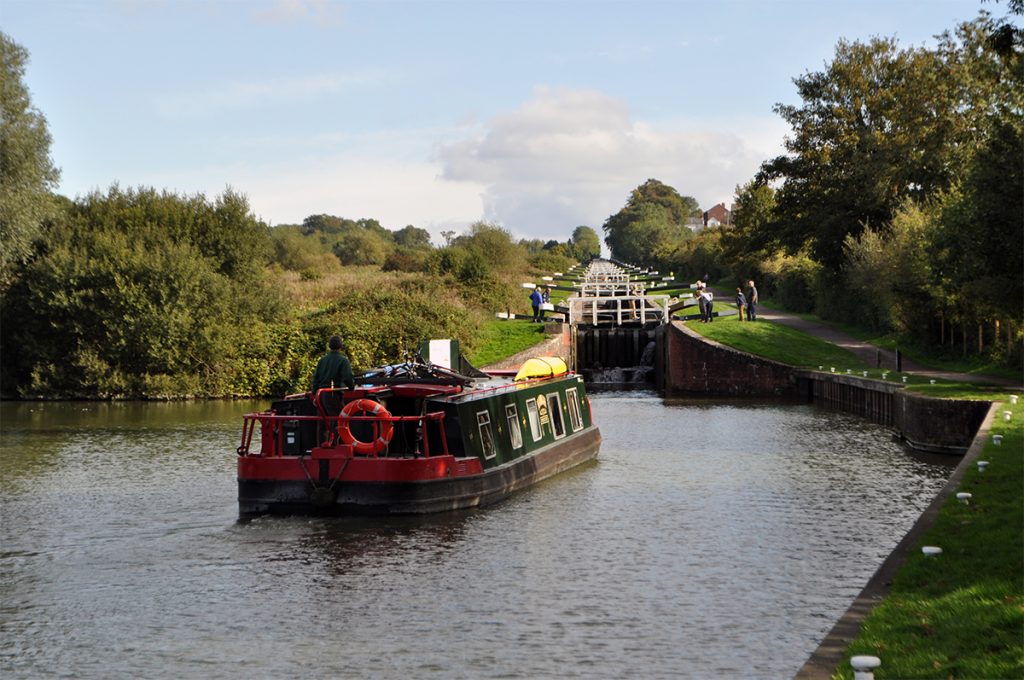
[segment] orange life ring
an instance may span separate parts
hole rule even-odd
[[[338,431],[342,442],[348,445],[352,445],[355,453],[366,455],[379,453],[387,447],[393,436],[393,425],[390,419],[391,415],[381,403],[366,398],[350,401],[341,411],[342,417],[339,421]],[[379,428],[377,437],[373,441],[365,442],[355,438],[351,432],[350,423],[350,418],[359,413],[365,413],[375,416],[379,419]]]

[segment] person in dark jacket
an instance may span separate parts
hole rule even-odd
[[[742,322],[744,319],[744,311],[746,304],[746,300],[741,288],[737,287],[736,290],[735,303],[738,311],[739,319]]]
[[[341,353],[342,343],[340,336],[334,335],[329,339],[328,346],[330,351],[320,359],[314,372],[311,384],[311,391],[315,394],[319,389],[339,387],[344,384],[348,389],[354,389],[354,377],[349,359]]]
[[[747,320],[752,321],[756,320],[756,306],[758,302],[758,294],[753,280],[748,280],[748,289],[746,298]]]

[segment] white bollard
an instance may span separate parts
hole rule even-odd
[[[934,379],[930,379],[930,383],[931,385],[935,385],[936,384],[936,380]]]
[[[1001,446],[1003,435],[997,434],[993,434],[992,436],[993,444],[996,446]]]
[[[1009,399],[1011,404],[1015,405],[1017,403],[1018,399],[1018,395],[1010,395]]]
[[[1003,417],[1004,421],[1009,422],[1011,421],[1012,416],[1012,412],[1008,410],[1003,412]]]
[[[859,655],[851,658],[850,663],[854,670],[854,680],[874,680],[873,670],[881,665],[881,660],[877,657],[873,656]]]
[[[836,369],[835,367],[830,367],[830,371],[831,373],[835,373]]]
[[[902,382],[905,383],[907,382],[907,376],[903,376],[902,378]]]
[[[818,370],[823,370],[823,365],[819,365]]]
[[[961,492],[956,494],[957,499],[963,504],[967,505],[972,497],[972,494],[967,492]]]
[[[864,378],[868,377],[868,371],[863,371],[862,374]]]
[[[934,557],[942,553],[942,548],[935,546],[922,546],[922,553],[927,557]]]
[[[989,461],[977,461],[977,465],[979,472],[984,472],[988,465],[989,465]]]
[[[852,373],[852,369],[847,369],[846,372],[848,375]]]

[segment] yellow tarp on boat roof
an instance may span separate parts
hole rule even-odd
[[[552,377],[568,373],[568,367],[565,361],[559,357],[536,357],[530,359],[523,363],[515,377],[516,380],[531,378],[541,378]]]

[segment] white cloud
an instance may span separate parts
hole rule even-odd
[[[625,103],[597,91],[538,88],[533,98],[512,112],[495,117],[470,137],[443,147],[440,153],[445,179],[483,184],[486,218],[499,222],[519,234],[546,238],[567,234],[577,225],[584,224],[599,228],[605,219],[623,206],[631,190],[652,177],[696,198],[705,209],[721,201],[729,203],[735,186],[751,179],[762,161],[778,152],[783,129],[771,121],[678,119],[657,124],[633,120]]]

